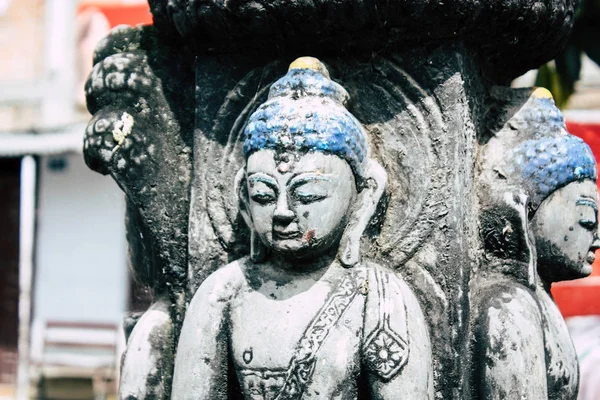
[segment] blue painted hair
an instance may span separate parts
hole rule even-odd
[[[524,141],[513,151],[509,165],[509,173],[514,173],[522,179],[525,186],[530,187],[530,195],[533,208],[537,209],[543,200],[556,190],[572,182],[588,179],[596,181],[597,177],[596,161],[590,148],[582,139],[569,134],[564,134],[556,137],[548,137]]]
[[[367,157],[368,150],[365,131],[360,123],[345,107],[349,98],[347,91],[341,86],[330,79],[327,71],[323,65],[315,59],[311,59],[317,67],[302,64],[300,68],[293,66],[303,59],[298,59],[290,68],[287,74],[272,85],[269,92],[268,100],[259,107],[250,117],[244,132],[245,138],[243,150],[246,159],[254,152],[265,149],[272,149],[278,151],[306,152],[317,151],[338,156],[346,160],[356,175],[361,178],[364,171],[363,164]]]
[[[551,97],[541,96],[536,93],[547,91],[541,88],[536,90],[528,100],[525,106],[520,109],[518,113],[511,120],[511,125],[515,126],[519,129],[529,132],[532,135],[530,139],[538,139],[544,137],[554,137],[566,134],[565,123],[563,115],[555,105],[554,101]]]

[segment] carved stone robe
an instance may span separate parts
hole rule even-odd
[[[347,270],[333,264],[316,282],[288,296],[277,294],[277,282],[255,282],[254,265],[245,258],[227,265],[210,276],[201,286],[191,303],[184,324],[177,354],[172,398],[181,399],[309,399],[394,399],[401,398],[422,399],[433,398],[431,348],[423,315],[416,299],[406,284],[394,273],[369,262]],[[369,393],[359,393],[359,382],[368,382]]]

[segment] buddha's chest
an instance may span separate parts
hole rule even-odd
[[[317,398],[333,398],[334,393],[344,392],[355,386],[360,367],[360,345],[362,337],[364,301],[361,296],[337,300],[330,287],[317,285],[310,290],[288,297],[280,296],[276,298],[254,291],[248,291],[240,295],[239,301],[233,302],[230,312],[230,347],[233,361],[245,398],[252,399],[271,399],[276,397],[286,383],[295,380],[292,375],[304,375],[308,379],[302,384],[306,389],[303,398],[311,398],[310,383],[316,379],[322,380],[326,376],[326,381],[313,386],[319,388],[319,394],[312,394]],[[311,373],[316,369],[320,370],[318,374]]]
[[[577,392],[579,376],[577,355],[565,322],[559,310],[554,302],[551,298],[545,291],[539,290],[538,295],[544,318],[544,327],[546,358],[548,378],[548,393],[553,394],[552,399],[575,398]]]

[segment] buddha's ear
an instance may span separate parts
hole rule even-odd
[[[377,208],[377,206],[384,192],[387,181],[387,174],[384,168],[375,160],[369,159],[366,168],[364,175],[364,182],[363,189],[358,193],[356,205],[353,210],[348,223],[341,240],[340,244],[339,259],[343,266],[347,267],[351,267],[360,262],[360,239]]]
[[[249,201],[246,180],[246,174],[245,167],[242,167],[237,173],[235,178],[234,187],[234,193],[237,200],[239,210],[244,220],[250,229],[253,230],[253,224],[249,210]]]
[[[251,235],[250,241],[251,245],[250,252],[250,257],[253,262],[262,262],[266,258],[267,250],[256,233],[249,207],[249,200],[246,179],[246,174],[245,167],[242,167],[236,175],[234,186],[234,192],[237,199],[238,207],[241,214],[250,231]]]

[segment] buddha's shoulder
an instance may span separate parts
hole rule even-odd
[[[368,263],[362,262],[363,267],[367,272],[367,287],[363,325],[364,329],[363,356],[366,361],[365,365],[370,372],[384,381],[388,381],[400,374],[409,359],[409,353],[417,354],[411,357],[415,360],[419,359],[419,354],[427,354],[430,350],[426,322],[418,301],[409,286],[397,271],[391,269],[372,262]]]
[[[475,298],[474,307],[479,310],[501,310],[502,313],[517,314],[523,314],[527,309],[526,313],[531,314],[537,314],[537,310],[540,308],[539,297],[534,288],[528,287],[508,277],[499,275],[493,275],[484,280],[477,281],[474,287]]]
[[[371,261],[361,263],[361,266],[365,269],[368,289],[370,297],[376,297],[386,298],[401,303],[410,310],[415,309],[420,310],[420,304],[412,289],[399,272]]]
[[[226,302],[237,295],[240,290],[244,285],[246,281],[244,272],[247,266],[248,258],[241,258],[219,268],[207,277],[196,292],[194,298],[202,297],[210,303],[217,303]]]
[[[365,261],[360,265],[365,269],[369,285],[375,285],[378,287],[392,287],[401,292],[408,292],[412,294],[412,291],[399,272],[371,261]]]

